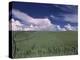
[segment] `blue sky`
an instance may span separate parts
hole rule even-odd
[[[20,22],[24,21],[14,16],[12,13],[12,10],[14,10],[14,9],[22,12],[29,15],[30,16],[34,18],[46,18],[47,17],[50,21],[52,24],[58,25],[63,28],[64,26],[65,25],[70,24],[72,26],[77,26],[78,24],[78,6],[76,5],[67,5],[53,4],[47,4],[35,3],[31,3],[27,2],[29,3],[23,2],[12,2],[12,8],[11,7],[9,13],[10,11],[10,17],[11,15],[12,14],[12,18],[14,18],[14,20],[19,20]]]

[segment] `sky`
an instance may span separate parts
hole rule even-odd
[[[15,30],[13,31],[20,30],[18,31],[22,30],[26,31],[30,30],[34,31],[32,30],[37,31],[44,31],[42,30],[49,31],[65,31],[69,30],[76,31],[78,27],[78,6],[76,5],[68,5],[54,4],[39,3],[20,2],[10,2],[9,7],[10,7],[9,10],[9,19],[11,22],[12,26],[12,30]]]

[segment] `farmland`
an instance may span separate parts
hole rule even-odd
[[[34,31],[13,31],[12,34],[13,41],[16,41],[14,42],[16,43],[13,42],[13,48],[12,46],[13,51],[12,55],[13,53],[13,58],[18,58],[33,57],[38,57],[51,56],[55,56],[70,55],[74,55],[78,54],[78,35],[77,31],[72,31],[58,32],[53,32],[47,31],[49,32],[45,31],[44,32],[42,31],[43,32],[37,31],[38,32]]]

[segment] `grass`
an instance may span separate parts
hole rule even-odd
[[[78,54],[78,34],[76,30],[75,32],[73,31],[59,32],[45,32],[47,31],[43,32],[37,31],[39,32],[31,31],[33,32],[27,31],[29,32],[23,31],[14,31],[12,32],[13,40],[14,41],[16,42],[13,44],[13,58],[21,58],[30,57],[34,57],[49,56],[54,56],[69,55],[74,55]],[[17,46],[14,46],[15,45]]]

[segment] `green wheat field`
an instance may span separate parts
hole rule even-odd
[[[18,58],[33,57],[40,57],[51,56],[55,56],[70,55],[74,55],[78,54],[78,32],[76,31],[69,31],[61,32],[57,32],[43,31],[45,32],[41,31],[13,31],[12,34],[12,43],[13,41],[12,48],[12,54],[13,58]]]

